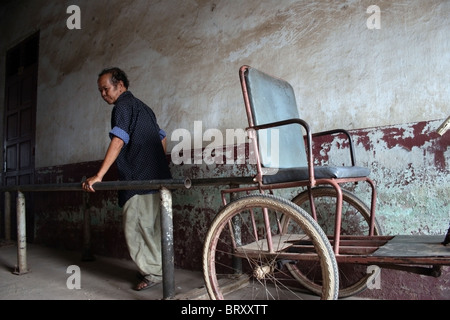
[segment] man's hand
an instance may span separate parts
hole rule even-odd
[[[87,179],[82,183],[82,187],[84,191],[89,192],[95,192],[93,186],[96,182],[100,182],[103,180],[96,175]]]
[[[82,183],[82,187],[84,191],[89,192],[95,192],[92,186],[97,182],[101,182],[104,176],[117,158],[124,144],[123,140],[119,138],[114,136],[111,140],[106,153],[105,157],[99,170],[96,175],[89,178]]]

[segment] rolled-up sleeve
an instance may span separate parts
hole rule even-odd
[[[120,128],[116,126],[109,132],[109,135],[111,139],[115,136],[119,138],[124,141],[125,144],[128,144],[130,138],[127,132]]]
[[[161,141],[162,140],[167,136],[166,132],[162,129],[160,129],[159,133]]]

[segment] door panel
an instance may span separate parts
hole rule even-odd
[[[21,185],[34,183],[34,167],[35,127],[36,129],[35,119],[37,96],[37,78],[39,43],[39,34],[38,32],[8,51],[6,55],[5,109],[4,141],[3,185]],[[33,193],[25,193],[27,241],[33,242],[34,228]],[[17,239],[16,228],[16,194],[11,194],[11,239]]]

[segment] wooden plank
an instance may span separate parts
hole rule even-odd
[[[272,236],[272,241],[275,251],[281,251],[293,245],[292,241],[293,242],[309,238],[305,235],[295,234],[288,234],[284,235],[276,235]],[[244,250],[261,251],[267,251],[268,249],[267,243],[267,239],[262,239],[251,243],[237,248],[237,252],[241,252]]]
[[[450,247],[442,245],[445,235],[398,235],[377,250],[373,255],[381,257],[383,256],[390,257],[388,256],[403,257],[450,257]]]

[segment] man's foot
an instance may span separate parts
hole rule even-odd
[[[145,290],[155,286],[161,282],[153,282],[144,278],[134,287],[134,290],[139,291]]]

